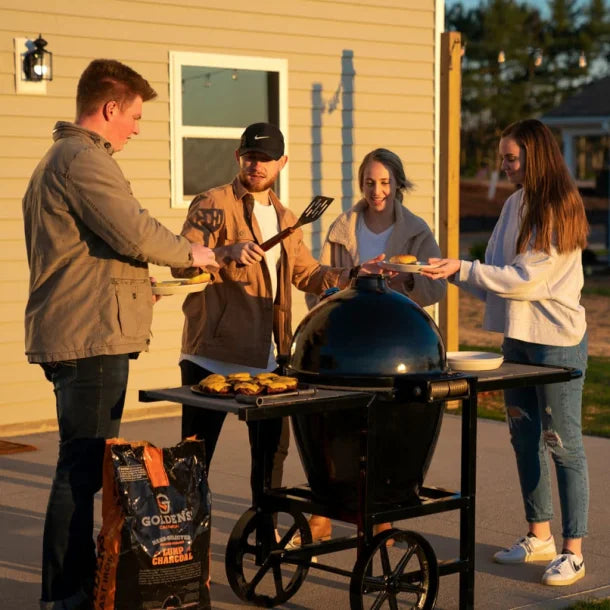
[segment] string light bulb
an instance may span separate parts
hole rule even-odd
[[[505,63],[506,59],[505,54],[503,50],[500,50],[498,54],[497,61],[500,65],[501,64]]]
[[[578,62],[578,66],[581,68],[585,68],[587,65],[587,60],[584,51],[581,51],[579,57]]]
[[[539,68],[542,64],[543,59],[543,55],[540,49],[537,49],[534,55],[534,66]]]
[[[233,69],[231,77],[233,81],[238,79],[238,73],[237,69]]]

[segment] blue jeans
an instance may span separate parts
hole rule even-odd
[[[531,523],[550,521],[553,517],[551,487],[547,449],[555,465],[562,517],[562,534],[564,538],[581,538],[587,534],[589,491],[587,462],[583,445],[581,419],[582,394],[587,363],[587,337],[586,333],[579,345],[569,347],[551,346],[531,343],[505,338],[503,345],[504,357],[508,360],[527,364],[550,365],[576,368],[582,371],[583,377],[566,382],[531,387],[506,389],[504,395],[511,440],[516,455],[517,465],[527,521]]]
[[[93,538],[93,513],[94,495],[101,487],[105,439],[117,436],[125,400],[129,363],[129,355],[105,355],[60,362],[42,364],[47,379],[53,383],[60,438],[58,459],[47,508],[43,540],[42,585],[41,602],[63,600],[62,604],[40,606],[58,608],[90,608],[96,565],[95,544]]]

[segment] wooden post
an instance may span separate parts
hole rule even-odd
[[[459,218],[460,144],[461,86],[461,34],[457,32],[443,32],[441,36],[440,130],[439,179],[440,186],[439,197],[439,244],[443,257],[459,259]],[[440,329],[448,351],[457,351],[459,347],[459,300],[457,287],[449,285],[446,298],[440,303],[439,314]]]

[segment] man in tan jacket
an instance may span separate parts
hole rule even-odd
[[[350,270],[320,265],[303,242],[300,228],[266,253],[260,248],[260,244],[297,221],[294,214],[281,203],[271,188],[287,161],[282,132],[270,123],[256,123],[246,128],[241,138],[239,149],[234,152],[240,170],[233,182],[201,193],[191,203],[182,232],[190,241],[209,245],[214,251],[220,267],[218,275],[205,291],[187,296],[183,308],[185,317],[180,364],[183,384],[194,385],[210,373],[228,374],[245,371],[255,374],[278,369],[278,356],[288,355],[291,338],[291,295],[292,285],[303,291],[319,294],[331,286],[347,286]],[[273,471],[267,483],[276,488],[281,483],[282,469],[288,446],[289,430],[287,420],[267,420],[264,425],[249,427],[251,447],[256,441],[256,433],[266,450],[267,474]],[[221,412],[183,406],[182,437],[194,435],[205,440],[208,468],[226,415]],[[196,273],[176,268],[173,273],[179,276]],[[253,469],[262,465],[253,451]]]
[[[212,250],[171,233],[139,205],[112,154],[122,149],[131,136],[138,134],[143,102],[157,96],[147,81],[130,68],[114,60],[94,60],[83,73],[78,84],[76,122],[58,122],[53,133],[54,143],[33,172],[22,202],[30,277],[29,295],[25,315],[25,338],[28,361],[40,364],[55,390],[60,440],[58,460],[46,514],[43,548],[41,609],[91,609],[96,560],[93,533],[93,496],[101,487],[105,439],[118,435],[125,396],[130,358],[148,349],[153,300],[147,262],[169,266],[217,267]]]

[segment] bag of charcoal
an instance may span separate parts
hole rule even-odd
[[[102,511],[102,527],[97,540],[98,557],[94,601],[94,610],[142,610],[173,609],[210,610],[209,572],[211,499],[205,468],[205,449],[202,441],[186,440],[171,448],[157,448],[146,441],[128,442],[121,439],[108,439],[104,459]]]

